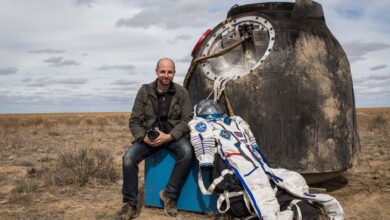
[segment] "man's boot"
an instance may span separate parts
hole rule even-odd
[[[115,220],[129,220],[138,217],[138,212],[137,207],[133,206],[128,203],[125,203],[121,208],[121,210],[120,211],[116,213]]]
[[[160,199],[163,201],[164,205],[164,209],[165,215],[172,217],[176,217],[177,215],[176,201],[168,196],[165,190],[161,190],[159,196],[160,194]]]

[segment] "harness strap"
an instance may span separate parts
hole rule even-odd
[[[248,217],[255,217],[257,216],[255,212],[252,212],[251,208],[252,206],[250,202],[247,194],[245,193],[244,192],[243,199],[244,197],[244,202],[248,211],[251,213],[251,216]]]
[[[224,193],[219,196],[217,202],[217,208],[219,212],[219,213],[223,214],[227,212],[230,208],[230,198],[242,195],[244,200],[245,205],[247,209],[251,214],[251,215],[243,219],[250,219],[257,216],[256,213],[251,211],[251,205],[248,197],[244,189],[238,192],[230,192],[225,190]],[[226,202],[226,206],[225,210],[221,210],[221,207],[223,202]]]
[[[198,176],[198,184],[201,191],[203,195],[209,195],[213,194],[214,191],[216,186],[223,181],[225,175],[230,174],[234,174],[232,170],[226,169],[221,172],[221,176],[213,180],[213,181],[210,185],[208,189],[205,187],[202,175],[201,169],[199,169]]]
[[[244,220],[249,220],[255,217],[256,217],[258,216],[254,213],[251,213],[251,215],[243,219]]]
[[[302,214],[300,208],[297,204],[299,202],[303,200],[295,199],[291,201],[289,206],[288,207],[289,209],[293,209],[291,208],[295,207],[297,211],[297,214],[296,219],[298,220],[302,220]]]
[[[230,198],[242,195],[244,195],[244,194],[243,190],[238,192],[230,192],[226,190],[225,189],[224,193],[219,196],[217,202],[217,208],[219,212],[220,213],[222,214],[227,212],[230,208]],[[225,210],[221,210],[222,203],[225,201],[226,202],[226,206]],[[245,197],[244,198],[245,200]]]

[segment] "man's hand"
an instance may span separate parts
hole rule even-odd
[[[151,141],[148,136],[149,135],[145,135],[144,140],[143,138],[143,142],[147,144],[147,145],[151,145]]]
[[[159,132],[159,136],[153,141],[150,140],[147,136],[147,135],[145,136],[143,141],[147,144],[152,147],[158,147],[168,142],[173,140],[173,136],[172,138],[171,134],[167,134],[161,131],[157,128],[155,129]]]

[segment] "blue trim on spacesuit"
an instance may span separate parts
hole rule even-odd
[[[260,208],[257,203],[254,197],[252,192],[250,190],[243,178],[241,176],[237,169],[236,169],[233,167],[231,167],[233,170],[235,174],[238,178],[242,184],[245,189],[245,190],[248,194],[253,203],[253,205],[257,212],[259,216],[260,219],[262,215],[260,209]]]
[[[254,169],[253,169],[248,173],[244,175],[246,177],[253,173],[258,167],[259,166],[255,166]]]
[[[314,194],[304,193],[304,195],[310,197],[314,197],[312,198],[316,197]]]
[[[256,160],[257,160],[258,164],[259,162],[264,172],[270,177],[271,177],[271,179],[277,183],[280,181],[284,182],[283,181],[283,179],[275,175],[274,175],[266,170],[262,161],[263,160],[261,160],[255,155],[251,149],[248,149],[252,155]]]
[[[224,156],[224,160],[229,169],[233,170],[237,178],[239,179],[243,186],[245,190],[248,194],[253,203],[253,205],[260,217],[262,216],[261,213],[259,206],[257,204],[252,192],[250,191],[249,187],[248,187],[243,179],[239,173],[238,170],[233,167],[228,160],[227,158],[226,160],[225,153],[223,151],[222,147],[219,148]],[[222,146],[221,144],[220,146]],[[219,143],[219,140],[218,141]]]
[[[270,164],[267,158],[260,148],[259,146],[255,145],[253,146],[252,146],[261,156],[264,162],[269,166],[270,166]]]
[[[222,148],[222,145],[219,139],[215,140],[217,141],[220,147],[222,153],[225,159],[225,154]]]
[[[200,114],[196,116],[206,119],[214,119],[221,118],[225,115],[222,113],[216,113],[214,114],[202,114],[200,116]]]
[[[202,153],[204,156],[205,153],[203,140],[203,136],[199,133],[198,135],[200,139],[202,148]]]

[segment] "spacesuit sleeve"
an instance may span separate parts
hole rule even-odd
[[[216,147],[213,129],[212,125],[206,120],[202,118],[195,118],[189,122],[190,131],[191,139],[191,143],[194,149],[196,158],[199,162],[199,166],[202,167],[213,166],[214,158],[216,151]]]
[[[253,147],[255,145],[257,146],[256,140],[250,128],[249,124],[245,121],[239,116],[235,116],[235,120],[244,130],[244,131],[249,138],[250,143]]]
[[[269,166],[270,166],[270,164],[266,156],[263,151],[262,151],[258,145],[254,136],[250,128],[249,124],[245,121],[239,116],[235,116],[235,121],[243,128],[245,133],[248,137],[252,148],[253,149],[256,156],[260,158]]]

